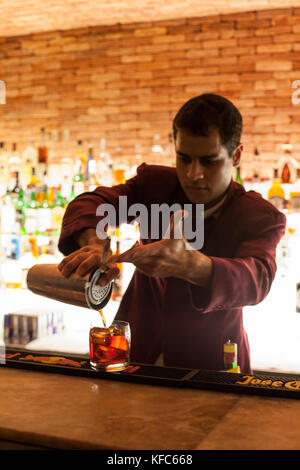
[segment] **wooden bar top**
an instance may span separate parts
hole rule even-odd
[[[121,382],[14,369],[0,365],[0,441],[52,449],[75,449],[154,450],[295,450],[300,449],[299,423],[300,419],[300,400],[225,393],[213,391],[173,388]]]

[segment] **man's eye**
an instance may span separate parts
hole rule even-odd
[[[201,163],[205,166],[212,166],[218,163],[218,160],[208,159],[210,160],[202,160]]]
[[[192,160],[187,156],[177,154],[178,159],[183,163],[188,163]]]

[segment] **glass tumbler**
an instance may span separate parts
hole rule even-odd
[[[130,326],[128,322],[116,320],[107,328],[96,326],[91,327],[89,335],[90,364],[92,368],[96,370],[113,371],[120,371],[124,369],[128,366],[130,358],[130,349],[131,339]]]

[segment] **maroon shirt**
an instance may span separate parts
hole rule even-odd
[[[284,215],[256,192],[246,192],[242,186],[232,181],[228,189],[226,199],[220,208],[205,220],[204,229],[204,245],[201,251],[213,260],[213,272],[209,287],[202,288],[175,277],[171,277],[163,279],[146,276],[136,270],[121,302],[116,318],[129,321],[132,335],[131,361],[143,363],[154,363],[162,351],[165,365],[179,367],[223,370],[223,345],[229,340],[238,344],[238,363],[245,374],[251,372],[248,338],[243,326],[242,307],[259,303],[267,296],[276,272],[275,252],[277,244],[284,233],[286,220]],[[118,197],[125,194],[128,198],[128,205],[139,202],[143,204],[150,210],[151,203],[162,204],[191,204],[180,185],[174,168],[142,164],[138,169],[137,175],[125,183],[111,188],[99,187],[95,191],[82,194],[69,204],[64,217],[59,244],[62,253],[68,254],[79,248],[73,234],[84,228],[96,227],[100,219],[95,213],[99,204],[108,202],[118,207]]]

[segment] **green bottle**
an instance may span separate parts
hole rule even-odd
[[[25,208],[24,193],[23,189],[20,189],[18,195],[18,196],[15,202],[16,218],[16,223],[18,223],[20,228],[20,233],[22,234],[26,233],[25,226]]]
[[[238,165],[237,170],[237,172],[235,180],[236,182],[242,185],[244,185],[241,175],[240,171],[240,167]]]

